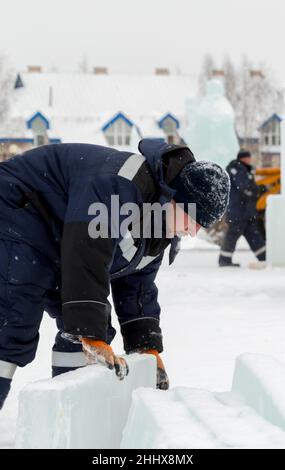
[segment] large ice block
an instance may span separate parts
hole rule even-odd
[[[148,355],[133,354],[126,357],[130,370],[129,374],[123,381],[119,381],[114,372],[98,364],[79,369],[75,371],[64,374],[53,379],[39,381],[28,385],[21,391],[19,401],[19,411],[17,425],[16,448],[95,448],[119,448],[123,430],[130,408],[132,392],[139,387],[156,387],[156,360],[154,356]]]
[[[285,120],[283,120],[281,124],[281,195],[275,195],[269,196],[267,200],[266,217],[267,248],[267,261],[269,266],[274,267],[285,267],[285,242],[284,244],[285,236]]]
[[[252,354],[248,353],[237,357],[232,388],[232,392],[240,395],[246,404],[250,406],[258,412],[262,417],[285,430],[285,364],[278,360],[269,356],[260,354]]]
[[[269,266],[274,267],[285,267],[285,195],[273,195],[268,197],[267,201],[266,216],[266,223],[267,245],[267,262]]]
[[[232,392],[211,392],[206,390],[177,387],[168,392],[146,389],[139,389],[134,392],[132,404],[122,439],[121,448],[180,448],[184,449],[207,448],[285,448],[285,365],[273,358],[257,354],[244,354],[237,359],[232,388]]]

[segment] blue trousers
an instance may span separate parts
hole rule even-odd
[[[63,325],[60,292],[61,273],[60,268],[45,256],[28,244],[0,239],[0,410],[9,391],[12,379],[17,366],[23,367],[35,358],[39,337],[39,327],[45,310],[56,321],[58,329],[52,353],[52,376],[84,366],[85,360],[80,343],[74,343],[62,337]],[[109,320],[108,340],[111,342],[116,332],[111,323],[111,314]]]
[[[242,236],[245,237],[251,249],[260,261],[264,261],[266,258],[266,248],[265,241],[261,232],[259,226],[255,217],[249,219],[240,219],[234,220],[230,222],[221,247],[220,258],[219,262],[231,262],[233,254],[235,250],[238,239]]]

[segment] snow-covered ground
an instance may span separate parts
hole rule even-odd
[[[167,256],[158,277],[158,283],[160,291],[160,302],[162,309],[161,322],[164,335],[164,352],[163,357],[173,386],[195,387],[218,391],[230,390],[234,365],[236,356],[244,352],[252,352],[265,353],[285,361],[285,269],[280,269],[257,271],[250,270],[245,266],[255,259],[250,252],[242,251],[237,253],[235,259],[242,262],[242,269],[217,267],[218,252],[214,249],[205,250],[205,243],[198,242],[195,249],[183,250],[171,267],[167,266]],[[46,315],[42,323],[40,343],[36,360],[24,369],[18,369],[10,396],[0,414],[0,448],[13,446],[17,411],[17,393],[27,382],[48,377],[50,372],[50,352],[56,330],[53,321]],[[121,339],[118,333],[113,345],[116,352],[123,352]]]

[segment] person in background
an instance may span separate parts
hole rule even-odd
[[[238,153],[237,158],[229,163],[226,169],[230,177],[231,183],[230,198],[228,208],[226,215],[226,221],[229,226],[222,243],[219,259],[219,267],[240,267],[239,263],[233,263],[232,259],[236,246],[238,240],[241,236],[245,237],[252,251],[260,262],[266,261],[266,247],[264,238],[260,230],[257,220],[257,212],[256,205],[259,195],[259,188],[255,181],[254,176],[251,153],[247,150],[241,149]]]

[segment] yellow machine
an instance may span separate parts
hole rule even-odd
[[[269,195],[278,194],[280,193],[281,185],[281,173],[280,168],[274,167],[276,168],[262,168],[256,169],[256,181],[258,185],[262,185],[266,187],[266,191],[260,196],[257,202],[257,210],[263,212],[261,211],[265,211],[267,198]]]

